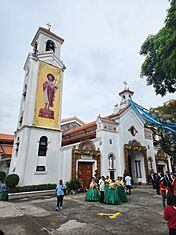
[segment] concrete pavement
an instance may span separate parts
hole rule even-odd
[[[54,235],[61,234],[65,234],[69,235],[74,234],[89,234],[102,235],[106,234],[131,235],[164,235],[168,234],[167,224],[163,218],[163,211],[161,199],[161,196],[157,195],[150,185],[143,185],[135,187],[132,191],[132,195],[128,196],[129,200],[128,202],[121,205],[111,205],[101,204],[97,202],[85,202],[85,194],[69,195],[64,198],[64,202],[63,209],[57,212],[55,211],[56,197],[39,195],[31,197],[24,197],[20,199],[14,199],[7,202],[0,201],[0,229],[4,231],[5,235],[39,235],[50,234]]]

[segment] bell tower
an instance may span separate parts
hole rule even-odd
[[[19,185],[53,183],[57,182],[61,170],[60,157],[61,135],[60,127],[62,98],[63,74],[65,67],[60,58],[61,46],[65,40],[50,31],[50,27],[47,29],[40,26],[32,41],[33,52],[28,54],[24,67],[25,75],[18,120],[17,129],[15,133],[15,138],[10,169],[10,173],[15,173],[19,175],[20,179]]]
[[[127,104],[129,104],[129,100],[133,98],[132,97],[134,93],[134,92],[129,90],[129,88],[125,88],[124,90],[119,93],[120,98],[121,96],[121,101],[120,105]]]

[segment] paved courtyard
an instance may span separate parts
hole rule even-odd
[[[67,195],[64,200],[63,209],[57,212],[55,210],[55,204],[56,200],[55,197],[45,196],[29,197],[25,197],[21,199],[14,199],[7,202],[0,201],[0,229],[4,231],[5,235],[24,235],[65,234],[69,235],[74,234],[89,234],[102,235],[106,234],[131,235],[164,235],[168,234],[167,224],[163,219],[163,212],[161,200],[161,197],[155,193],[151,186],[145,185],[133,187],[132,195],[128,196],[129,200],[128,203],[124,203],[121,205],[111,205],[101,204],[97,202],[88,202],[84,201],[85,195],[81,194],[75,195]]]

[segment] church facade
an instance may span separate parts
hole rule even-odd
[[[160,158],[156,159],[158,152],[153,145],[152,132],[144,127],[145,121],[137,115],[129,103],[134,93],[127,88],[118,94],[121,99],[119,105],[115,107],[112,113],[105,117],[98,116],[95,121],[85,124],[80,120],[70,124],[68,119],[64,124],[64,131],[61,130],[61,111],[62,97],[63,75],[65,67],[60,58],[60,50],[64,40],[47,29],[40,27],[37,32],[32,42],[33,53],[29,53],[24,67],[25,75],[17,128],[14,141],[10,169],[10,173],[15,173],[19,175],[20,179],[19,185],[55,183],[60,179],[67,181],[71,179],[78,178],[82,180],[84,186],[88,187],[92,177],[96,175],[97,177],[109,175],[112,179],[129,172],[132,176],[134,183],[146,183],[148,175],[152,171],[157,171],[157,164],[160,165],[160,171],[171,171],[170,158],[160,151]]]

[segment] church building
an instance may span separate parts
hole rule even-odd
[[[109,175],[112,179],[123,175],[128,172],[131,174],[134,183],[146,183],[148,175],[152,171],[157,171],[160,165],[160,171],[172,171],[169,157],[164,152],[156,150],[153,144],[152,132],[144,126],[145,122],[141,117],[137,115],[128,101],[132,99],[134,92],[126,87],[119,93],[120,101],[115,107],[111,114],[104,117],[98,116],[90,123],[86,124],[77,118],[61,120],[62,90],[64,79],[63,75],[65,67],[60,57],[61,47],[64,40],[47,29],[40,27],[35,35],[31,44],[33,48],[33,53],[28,54],[24,67],[25,75],[18,121],[13,147],[12,156],[10,167],[10,173],[15,173],[19,175],[20,179],[19,185],[29,185],[53,183],[57,183],[59,179],[63,179],[65,182],[71,179],[78,178],[82,180],[84,186],[87,188],[92,178],[95,174],[97,177]]]

